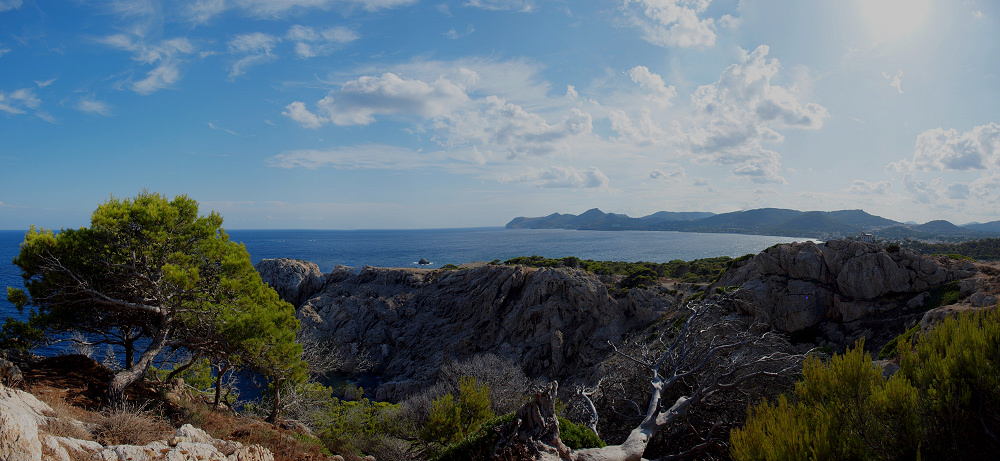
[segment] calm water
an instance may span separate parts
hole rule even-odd
[[[492,228],[467,229],[330,231],[322,230],[229,230],[232,241],[244,242],[255,264],[259,259],[286,257],[316,262],[325,273],[338,265],[355,266],[414,267],[421,258],[429,259],[431,268],[476,261],[506,260],[518,256],[538,255],[553,258],[569,256],[598,260],[665,262],[676,259],[688,260],[716,256],[739,256],[749,253],[756,253],[772,245],[797,240],[791,237],[671,232],[543,230]],[[20,271],[9,262],[17,255],[25,231],[0,231],[0,287],[21,287]],[[7,316],[22,318],[7,300],[5,294],[0,297],[0,321]]]

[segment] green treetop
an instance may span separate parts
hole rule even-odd
[[[230,241],[218,214],[198,215],[198,203],[183,195],[170,201],[158,194],[144,192],[132,200],[110,199],[93,212],[90,227],[54,231],[31,227],[13,263],[21,269],[25,289],[8,288],[8,299],[19,308],[34,306],[27,324],[8,319],[4,327],[5,339],[28,338],[40,331],[48,335],[77,331],[95,343],[118,345],[125,350],[124,369],[113,376],[108,393],[112,400],[120,399],[125,388],[141,378],[162,352],[182,348],[213,361],[255,369],[283,383],[302,380],[306,372],[294,334],[299,325],[293,307],[279,298],[276,292],[261,281],[243,245]]]

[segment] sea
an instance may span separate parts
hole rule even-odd
[[[300,259],[316,263],[323,272],[329,272],[339,265],[359,268],[364,266],[389,267],[417,267],[438,268],[444,265],[481,261],[506,260],[514,257],[536,255],[551,258],[574,256],[585,259],[635,262],[639,261],[662,262],[722,256],[736,257],[760,251],[775,244],[792,242],[803,238],[715,233],[694,233],[663,231],[595,231],[548,229],[511,229],[491,227],[483,228],[397,230],[227,230],[230,239],[245,245],[254,263],[266,258],[287,258]],[[2,230],[0,234],[0,287],[22,287],[19,269],[9,262],[17,255],[24,236],[24,230]],[[0,320],[9,316],[18,319],[26,319],[26,313],[18,313],[5,297],[0,295]],[[422,259],[429,261],[427,265],[417,264]]]

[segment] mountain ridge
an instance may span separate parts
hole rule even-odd
[[[542,217],[517,217],[507,223],[506,228],[598,230],[631,230],[750,234],[827,239],[877,232],[890,239],[919,239],[958,240],[1000,236],[1000,226],[970,224],[965,226],[958,226],[945,220],[934,220],[923,224],[913,225],[896,221],[868,213],[861,209],[829,211],[805,211],[777,208],[761,208],[717,214],[709,212],[675,212],[663,211],[636,218],[623,214],[605,213],[596,207],[578,215],[555,213]]]

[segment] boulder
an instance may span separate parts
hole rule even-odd
[[[323,285],[325,278],[316,263],[293,259],[263,259],[255,265],[256,270],[260,273],[262,280],[270,286],[285,300],[298,307],[312,294],[318,291]]]
[[[921,309],[929,296],[928,291],[950,281],[961,280],[977,273],[977,266],[967,261],[954,261],[947,258],[929,258],[907,251],[887,252],[875,244],[849,240],[832,240],[820,245],[810,242],[777,245],[739,263],[724,274],[714,286],[740,286],[735,297],[744,301],[743,309],[778,330],[793,332],[821,326],[827,321],[845,324],[848,330],[866,328],[866,319],[896,311]],[[974,282],[963,281],[963,290],[975,291]],[[985,295],[976,300],[980,303],[987,303],[994,298]]]

